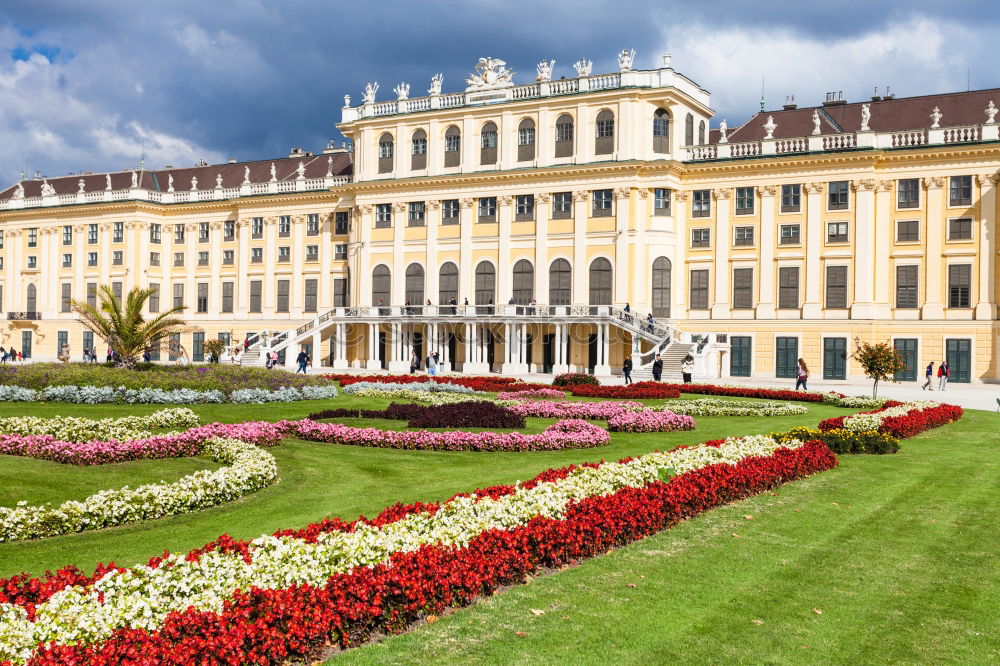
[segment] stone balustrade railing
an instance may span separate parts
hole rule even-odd
[[[721,159],[727,159],[831,151],[829,152],[860,149],[892,149],[934,145],[983,142],[1000,140],[1000,122],[987,124],[885,132],[862,132],[762,140],[749,142],[692,145],[684,147],[684,160],[694,162]]]

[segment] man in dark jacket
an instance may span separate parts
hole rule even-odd
[[[623,373],[625,380],[625,385],[632,383],[631,373],[633,368],[633,364],[630,357],[626,357],[623,362],[623,368],[622,366]]]
[[[298,365],[296,372],[297,375],[300,372],[304,374],[308,374],[307,367],[310,360],[309,356],[303,348],[297,356],[296,360]]]
[[[661,381],[661,377],[663,368],[663,362],[660,355],[656,354],[652,369],[653,379],[658,382]]]

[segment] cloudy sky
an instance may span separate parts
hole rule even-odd
[[[536,61],[555,58],[555,76],[572,75],[572,63],[583,56],[595,61],[594,73],[616,70],[615,53],[625,47],[637,49],[636,67],[655,67],[664,51],[673,53],[672,65],[710,91],[718,117],[735,127],[758,107],[762,78],[768,108],[777,108],[792,93],[800,105],[817,104],[826,90],[843,90],[849,101],[865,98],[888,84],[900,96],[1000,86],[996,47],[1000,18],[995,1],[826,2],[660,1],[388,0],[354,3],[332,0],[173,0],[153,3],[100,0],[5,0],[0,22],[0,183],[12,183],[23,165],[52,177],[85,170],[125,169],[137,165],[144,146],[147,166],[273,157],[297,145],[316,152],[336,133],[344,93],[358,102],[364,81],[381,81],[380,99],[388,99],[396,82],[410,81],[413,97],[423,93],[433,72],[444,72],[444,91],[458,90],[479,56],[506,59],[520,83],[534,80]]]

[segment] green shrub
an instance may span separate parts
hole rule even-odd
[[[592,375],[581,373],[565,373],[557,376],[553,380],[552,385],[562,387],[578,385],[600,385],[599,380]]]
[[[803,427],[796,427],[784,433],[773,433],[769,435],[779,441],[784,441],[790,439],[798,439],[804,441],[818,440],[823,442],[834,452],[840,454],[889,454],[896,453],[900,447],[899,440],[887,434],[876,431],[869,431],[857,432],[840,429],[825,431]]]

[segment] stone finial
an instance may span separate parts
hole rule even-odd
[[[812,135],[816,136],[821,134],[821,119],[818,110],[814,109],[812,116],[812,121],[814,126],[812,131]]]
[[[402,82],[394,87],[393,91],[397,96],[397,100],[401,101],[408,99],[410,89],[410,85],[406,82]]]
[[[777,126],[773,119],[773,115],[769,115],[765,124],[762,125],[763,129],[766,131],[765,140],[769,140],[774,138],[773,134]]]
[[[631,70],[634,59],[636,53],[634,49],[624,49],[617,55],[620,72],[626,72]]]
[[[862,104],[861,111],[861,120],[860,131],[870,131],[869,125],[870,117],[870,105],[866,103]]]
[[[574,67],[577,73],[578,77],[585,77],[590,76],[591,72],[592,72],[593,62],[585,58],[583,58],[575,63],[574,62]]]
[[[541,60],[536,66],[537,73],[536,82],[544,82],[551,81],[551,78],[555,60],[547,60]]]
[[[718,143],[722,144],[724,143],[728,143],[728,139],[727,135],[728,127],[727,123],[724,118],[720,123],[719,127],[720,135]]]
[[[379,88],[379,83],[377,82],[370,82],[366,83],[363,92],[363,104],[370,104],[375,102],[376,94]]]
[[[191,191],[197,191],[198,189],[198,180],[196,176],[191,177]]]
[[[344,97],[344,108],[349,108],[351,105],[351,97],[349,94],[345,94]]]
[[[216,180],[216,189],[221,189],[222,187],[223,178],[221,174],[222,173],[217,173]]]
[[[305,179],[305,169],[304,162],[300,161],[296,169],[297,179]]]
[[[82,178],[78,180],[78,193],[84,193],[85,191],[85,182]]]
[[[428,90],[428,95],[440,95],[442,91],[443,81],[443,73],[437,73],[432,76],[430,87]]]
[[[985,110],[986,120],[986,124],[995,124],[996,121],[995,118],[998,112],[998,108],[997,108],[992,100],[990,100],[988,105]]]
[[[665,68],[671,67],[670,66],[672,55],[668,52],[662,54],[662,66]]]
[[[936,105],[930,115],[932,121],[931,128],[940,128],[940,121],[943,116],[939,109]]]

